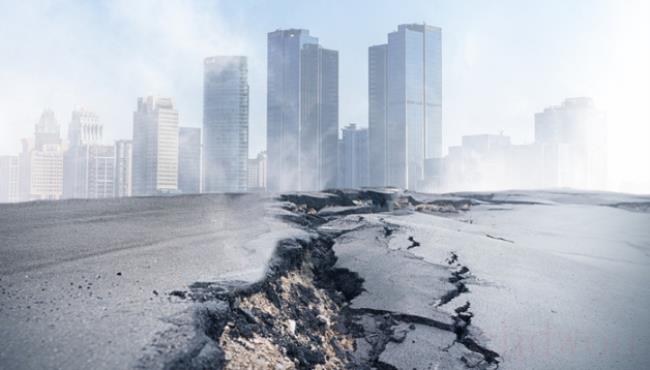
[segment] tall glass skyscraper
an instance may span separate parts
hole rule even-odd
[[[303,190],[315,190],[336,186],[337,178],[338,144],[338,52],[322,48],[318,43],[318,39],[309,35],[309,30],[290,29],[273,31],[268,34],[267,134],[268,172],[268,187],[270,191]]]
[[[370,147],[370,176],[371,186],[394,186],[417,190],[422,185],[424,178],[425,159],[442,157],[442,82],[441,29],[423,24],[406,24],[398,26],[398,30],[388,34],[388,44],[369,47],[369,125]]]
[[[242,192],[247,190],[247,171],[249,128],[249,94],[247,58],[243,56],[218,56],[209,58],[204,61],[203,143],[203,173],[204,179],[203,192]]]

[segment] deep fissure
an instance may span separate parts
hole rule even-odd
[[[355,272],[335,267],[337,258],[332,249],[336,238],[343,233],[319,233],[316,228],[334,218],[318,216],[317,212],[330,205],[358,206],[363,202],[378,211],[389,210],[394,202],[385,195],[368,192],[355,199],[347,199],[344,193],[337,193],[332,205],[320,198],[316,204],[309,203],[310,197],[303,195],[281,198],[287,202],[285,208],[292,213],[282,217],[317,234],[310,241],[288,239],[280,242],[271,261],[265,278],[257,283],[245,284],[236,282],[218,283],[194,283],[186,296],[200,303],[195,313],[196,330],[210,338],[168,364],[167,368],[201,368],[224,369],[233,358],[228,359],[229,352],[245,348],[248,342],[262,343],[272,356],[276,352],[285,357],[298,369],[311,369],[318,365],[329,365],[333,368],[366,369],[395,369],[392,365],[380,361],[379,357],[389,342],[401,343],[408,334],[405,330],[394,332],[403,323],[412,331],[417,323],[456,334],[455,342],[482,356],[486,364],[498,366],[498,354],[479,344],[468,332],[472,316],[469,302],[455,309],[454,325],[419,316],[389,311],[350,308],[350,302],[363,292],[363,279]],[[454,252],[448,261],[450,268],[455,267],[449,280],[456,288],[440,299],[439,307],[468,291],[464,281],[470,273],[468,268],[458,264],[458,257]],[[365,357],[357,356],[355,340],[367,340],[372,348]],[[390,238],[397,226],[385,224],[383,237]],[[368,322],[372,322],[372,330],[368,330]],[[410,238],[412,246],[419,243]],[[478,365],[466,363],[468,367]]]

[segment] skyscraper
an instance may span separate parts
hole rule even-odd
[[[179,190],[184,193],[201,193],[201,128],[181,127],[179,131],[179,161],[178,166],[179,170],[178,179]]]
[[[45,145],[61,145],[61,139],[60,126],[58,123],[52,110],[46,109],[42,113],[38,122],[35,126],[35,134],[34,149],[38,150],[42,150]]]
[[[133,138],[133,168],[132,172],[133,190],[133,195],[152,195],[162,193],[173,193],[178,191],[178,113],[175,109],[171,98],[166,98],[149,96],[145,98],[139,98],[137,109],[134,113]]]
[[[45,110],[35,126],[34,140],[23,139],[23,150],[20,156],[20,161],[19,165],[20,171],[19,177],[20,197],[22,201],[46,199],[60,199],[63,192],[63,154],[60,135],[60,127],[51,110]]]
[[[267,135],[268,161],[268,186],[270,191],[299,190],[314,190],[336,186],[337,177],[338,137],[338,51],[322,48],[318,43],[318,39],[309,35],[309,31],[297,29],[271,31],[268,35]]]
[[[205,59],[204,64],[203,138],[203,174],[204,178],[203,187],[203,192],[239,192],[246,191],[247,185],[247,176],[249,108],[249,95],[247,58],[242,56],[217,56]]]
[[[387,76],[387,44],[383,44],[369,47],[368,69],[369,73],[368,86],[369,108],[369,167],[370,185],[377,186],[382,186],[386,185],[386,174],[387,152],[386,148],[387,144],[386,120],[387,94],[386,82]]]
[[[73,111],[71,120],[69,125],[68,136],[70,146],[76,146],[97,144],[100,143],[103,137],[103,127],[99,121],[99,117],[93,112],[82,108]]]
[[[96,114],[85,109],[79,109],[72,112],[68,133],[69,146],[64,156],[64,179],[63,196],[67,198],[105,198],[114,196],[114,168],[115,164],[114,155],[114,147],[110,145],[102,145],[103,127]]]
[[[115,142],[115,164],[114,187],[114,197],[126,197],[132,195],[132,140],[120,140]]]
[[[364,128],[359,128],[354,124],[350,124],[342,130],[342,143],[341,154],[342,158],[341,163],[343,167],[342,174],[342,180],[339,186],[350,188],[368,186],[369,179],[368,160],[368,129]]]
[[[398,30],[388,34],[388,44],[369,47],[369,125],[371,186],[394,186],[417,190],[424,181],[425,163],[426,159],[442,157],[442,82],[441,29],[423,24],[405,24],[398,26]]]

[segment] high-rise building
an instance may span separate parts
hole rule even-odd
[[[139,98],[137,109],[134,113],[133,138],[132,183],[133,195],[151,195],[163,193],[174,193],[178,191],[178,141],[179,137],[178,124],[178,113],[175,109],[171,98],[166,98],[149,96],[145,98]]]
[[[249,108],[249,95],[247,58],[242,56],[218,56],[205,59],[204,64],[203,140],[203,192],[239,192],[246,191],[247,183],[247,176]]]
[[[132,140],[120,140],[115,142],[115,160],[114,191],[114,197],[127,197],[132,195]]]
[[[114,178],[115,154],[113,145],[102,145],[103,128],[96,113],[83,109],[72,111],[72,117],[69,125],[68,136],[69,147],[64,156],[64,178],[63,197],[68,198],[105,198],[114,196]]]
[[[387,72],[387,44],[382,44],[369,47],[368,69],[369,77],[368,82],[369,112],[369,168],[370,184],[374,186],[383,186],[386,184],[387,142],[386,122],[387,92],[386,84]]]
[[[189,194],[201,192],[201,128],[181,127],[179,131],[179,141],[178,184],[180,192]]]
[[[368,159],[369,161],[368,134],[368,129],[364,128],[359,128],[354,124],[350,124],[342,130],[342,143],[341,154],[342,158],[341,162],[343,169],[341,173],[343,178],[339,186],[350,188],[368,186],[369,178]]]
[[[315,190],[336,186],[337,179],[338,145],[338,51],[321,48],[317,38],[310,36],[308,30],[291,29],[274,31],[268,34],[267,117],[268,187],[270,191],[301,190]]]
[[[88,145],[88,156],[89,160],[88,171],[88,185],[87,198],[109,198],[114,196],[114,182],[115,150],[113,145]]]
[[[566,99],[560,106],[547,107],[543,112],[535,114],[535,142],[542,152],[543,162],[543,186],[558,187],[571,187],[585,189],[604,189],[607,185],[607,136],[606,117],[604,113],[596,108],[592,99],[583,97]]]
[[[68,132],[69,146],[91,145],[100,143],[103,137],[103,127],[99,121],[99,117],[93,112],[83,109],[73,110]]]
[[[43,111],[38,122],[35,126],[35,134],[34,149],[41,150],[46,145],[61,145],[61,139],[60,126],[58,123],[52,110],[47,109]]]
[[[20,199],[24,201],[47,199],[60,199],[63,192],[63,154],[60,135],[60,128],[51,110],[45,110],[41,116],[39,121],[35,126],[34,140],[23,139],[23,149],[19,161],[19,177]]]
[[[248,160],[248,191],[266,191],[267,159],[266,152],[261,152],[254,158]]]
[[[425,181],[425,164],[428,159],[442,157],[442,82],[441,29],[424,24],[404,24],[398,26],[398,30],[388,34],[388,44],[369,47],[369,125],[371,186],[394,186],[417,190]]]
[[[0,203],[8,203],[17,202],[20,200],[19,185],[19,156],[0,156]]]

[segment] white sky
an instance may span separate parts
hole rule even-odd
[[[249,82],[251,86],[251,157],[265,148],[266,32],[279,28],[308,28],[326,46],[340,51],[340,127],[352,122],[367,125],[367,46],[384,42],[387,34],[400,23],[425,21],[443,28],[443,127],[445,146],[459,144],[461,134],[505,132],[516,143],[530,142],[533,137],[533,114],[570,96],[591,96],[609,116],[611,190],[650,193],[650,1],[639,0],[522,1],[518,0],[394,1],[335,1],[261,0],[213,2],[135,0],[93,1],[0,1],[0,155],[19,153],[20,138],[30,136],[43,108],[53,109],[61,126],[66,129],[72,109],[81,105],[98,113],[104,125],[106,141],[131,137],[132,114],[138,96],[153,94],[173,97],[177,105],[182,125],[199,127],[202,119],[202,59],[210,55],[241,54],[249,56]]]

